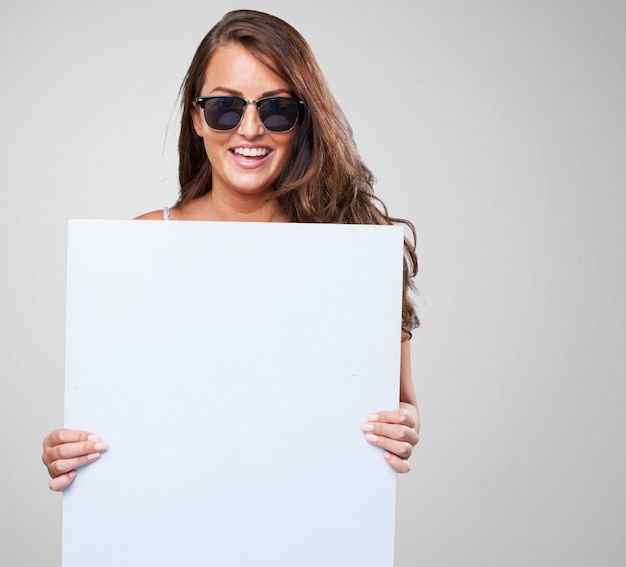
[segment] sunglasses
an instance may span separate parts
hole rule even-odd
[[[265,128],[270,131],[280,133],[286,133],[293,129],[297,122],[301,109],[305,104],[298,99],[286,97],[268,97],[256,100],[247,100],[233,96],[211,96],[207,97],[196,97],[195,101],[204,111],[205,119],[209,127],[217,131],[227,132],[234,129],[241,123],[246,105],[253,103],[257,106],[259,117]]]

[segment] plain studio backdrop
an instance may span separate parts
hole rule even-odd
[[[411,460],[414,471],[399,478],[396,566],[615,565],[624,561],[625,457],[620,416],[623,397],[625,320],[624,213],[626,182],[626,5],[621,0],[376,2],[364,1],[298,3],[275,0],[247,4],[285,18],[307,38],[352,126],[363,158],[378,178],[377,191],[394,215],[411,219],[417,226],[421,325],[412,342],[414,378],[423,422],[422,439]],[[8,0],[0,7],[0,149],[2,193],[0,445],[0,564],[7,567],[60,566],[61,496],[49,492],[40,456],[43,435],[62,425],[66,235],[68,218],[129,218],[176,201],[177,91],[196,47],[209,28],[232,6],[199,1],[23,2]],[[159,460],[169,457],[154,454],[154,474],[159,475]],[[162,478],[165,488],[182,479]]]

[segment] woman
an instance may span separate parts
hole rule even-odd
[[[174,208],[148,213],[138,218],[145,220],[244,221],[383,224],[402,221],[414,232],[410,222],[389,217],[384,206],[373,194],[373,177],[358,155],[349,126],[328,88],[309,46],[296,30],[278,18],[256,11],[242,10],[229,13],[210,31],[198,48],[182,86],[182,122],[179,143],[179,165],[180,197]],[[368,442],[384,449],[384,458],[397,472],[409,472],[408,458],[418,440],[419,418],[411,376],[409,338],[419,322],[409,293],[413,287],[412,278],[417,273],[417,261],[413,244],[405,238],[404,284],[401,341],[400,403],[398,408],[372,414],[361,427]],[[72,482],[78,468],[98,459],[108,445],[96,435],[85,431],[59,429],[44,438],[43,460],[52,478],[50,489],[62,490]]]

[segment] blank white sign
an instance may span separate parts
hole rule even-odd
[[[83,469],[63,497],[63,567],[158,566],[391,567],[393,563],[396,476],[377,449],[366,442],[359,427],[371,412],[398,407],[403,231],[398,227],[254,223],[101,221],[70,221],[68,255],[65,426],[97,432],[111,447],[99,460]]]

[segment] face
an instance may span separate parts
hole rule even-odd
[[[215,131],[207,126],[202,109],[198,105],[192,115],[196,133],[203,138],[207,155],[212,166],[212,191],[229,192],[232,196],[260,196],[270,191],[286,165],[295,129],[285,133],[276,133],[268,130],[262,125],[256,104],[247,104],[240,125],[228,132]],[[209,62],[204,83],[199,96],[235,96],[245,99],[258,99],[269,96],[293,96],[285,81],[266,67],[241,45],[234,43],[216,49]]]

